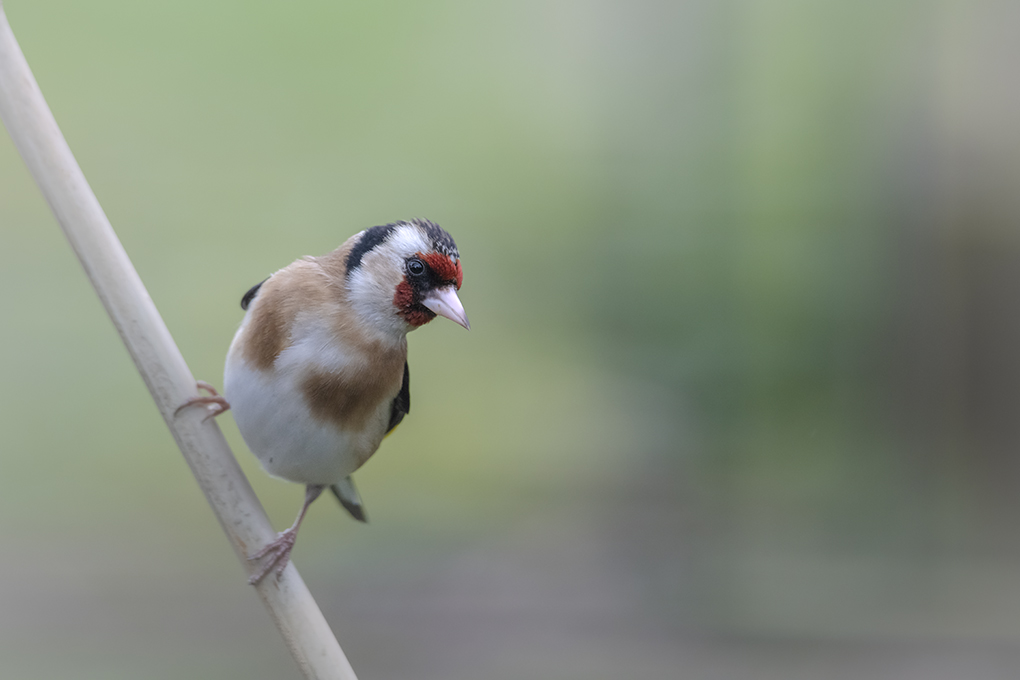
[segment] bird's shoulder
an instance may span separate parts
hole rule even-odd
[[[333,318],[346,303],[344,289],[320,264],[315,258],[303,258],[276,272],[246,296],[248,316],[243,333],[244,358],[254,367],[265,370],[270,369],[280,354],[295,340],[295,334],[302,319]]]

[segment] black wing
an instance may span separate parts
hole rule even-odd
[[[405,360],[405,364],[402,385],[398,394],[394,399],[391,405],[391,414],[389,424],[387,429],[387,433],[391,432],[402,420],[409,413],[410,405],[409,380],[409,366]]]
[[[241,301],[241,306],[242,310],[247,310],[250,304],[257,294],[258,291],[268,278],[254,286],[245,293]]]

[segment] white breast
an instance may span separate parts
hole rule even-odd
[[[390,415],[390,400],[384,400],[362,431],[344,431],[334,423],[322,422],[313,417],[300,390],[301,381],[311,369],[342,370],[365,358],[348,354],[332,340],[325,328],[316,328],[314,319],[302,328],[295,328],[295,337],[302,338],[281,352],[272,370],[264,371],[251,367],[243,357],[238,344],[248,319],[247,314],[227,356],[224,375],[224,390],[235,420],[246,443],[268,473],[288,480],[305,484],[333,484],[354,472],[377,448],[384,434]]]

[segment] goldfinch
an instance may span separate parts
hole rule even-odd
[[[198,384],[212,396],[190,398],[182,407],[205,403],[212,417],[230,408],[244,440],[269,474],[306,485],[305,501],[293,525],[248,559],[266,561],[248,582],[255,584],[273,569],[282,574],[308,506],[328,487],[354,518],[365,521],[362,504],[350,476],[377,450],[384,436],[399,424],[410,409],[406,335],[439,315],[471,328],[457,293],[463,281],[459,254],[454,241],[446,231],[428,220],[416,219],[365,229],[325,256],[301,258],[247,291],[240,304],[246,313],[230,347],[225,364],[223,397],[205,383]]]

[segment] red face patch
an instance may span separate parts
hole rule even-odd
[[[434,318],[435,314],[426,309],[413,307],[414,293],[412,287],[405,278],[397,287],[393,300],[394,306],[400,311],[400,315],[410,324],[417,327],[426,324]]]
[[[406,279],[397,286],[393,301],[395,307],[399,309],[406,309],[413,303],[413,289]]]
[[[393,304],[407,323],[417,327],[425,324],[435,318],[435,313],[416,302],[416,288],[406,276],[396,287],[393,299]],[[455,261],[448,256],[434,252],[426,255],[419,252],[414,255],[424,262],[431,271],[434,277],[430,285],[436,285],[435,278],[443,285],[454,284],[459,291],[463,278],[463,273],[459,260]]]
[[[458,291],[462,284],[463,274],[459,260],[455,262],[448,257],[439,253],[430,253],[426,256],[419,253],[416,255],[430,267],[440,280],[445,282],[450,281],[454,281]]]

